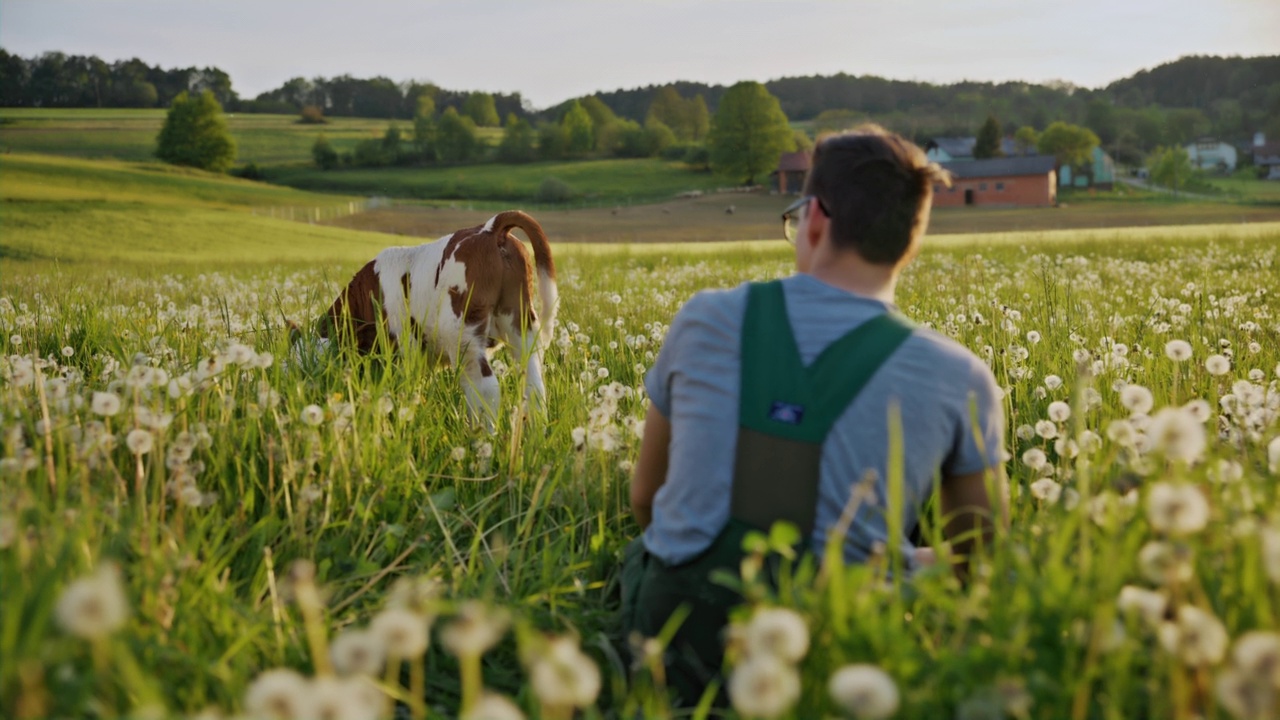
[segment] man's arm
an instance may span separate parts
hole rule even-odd
[[[655,495],[666,479],[669,456],[669,445],[671,437],[671,424],[651,401],[647,413],[639,457],[635,466],[630,491],[630,498],[633,516],[642,529],[647,528],[652,520],[652,508]]]
[[[998,496],[993,503],[988,492],[987,482],[988,472],[984,471],[944,478],[940,490],[941,507],[945,524],[942,534],[950,544],[958,562],[955,566],[956,575],[962,580],[966,580],[968,559],[979,545],[989,546],[997,528],[1004,530],[1007,526],[1007,515],[1004,499],[1005,478],[1001,465],[992,469],[995,476],[994,489]]]

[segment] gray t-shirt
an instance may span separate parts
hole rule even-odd
[[[919,327],[879,369],[834,425],[822,447],[818,508],[810,547],[820,555],[828,532],[848,503],[854,484],[870,471],[876,475],[875,499],[862,502],[844,544],[846,562],[865,562],[877,543],[887,543],[885,478],[888,458],[888,409],[892,400],[900,406],[904,446],[905,532],[914,527],[921,504],[932,492],[936,478],[977,472],[1001,462],[1004,422],[997,384],[989,368],[976,356],[950,338]],[[747,296],[746,283],[730,290],[702,291],[690,299],[675,316],[659,355],[646,378],[646,390],[657,409],[672,423],[667,478],[654,499],[652,524],[644,531],[644,545],[666,563],[681,563],[707,548],[728,521],[739,411],[740,341]],[[865,321],[890,309],[885,303],[832,287],[809,275],[797,274],[783,280],[787,313],[803,363],[809,366],[828,345]]]

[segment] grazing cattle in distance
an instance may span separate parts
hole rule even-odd
[[[512,210],[499,213],[480,226],[460,230],[432,242],[415,246],[386,248],[357,272],[320,321],[320,336],[352,343],[362,352],[373,350],[381,330],[399,350],[414,345],[445,359],[461,370],[467,407],[473,416],[492,428],[499,404],[499,386],[485,350],[499,342],[509,345],[517,363],[526,362],[526,396],[540,402],[544,395],[541,354],[550,342],[558,300],[554,265],[547,237],[538,222],[524,212]],[[533,245],[533,263],[523,244],[509,233],[514,229],[521,229]],[[532,303],[536,270],[541,318]]]

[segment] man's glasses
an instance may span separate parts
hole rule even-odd
[[[825,215],[829,216],[827,209],[820,198],[812,195],[806,195],[797,200],[782,212],[783,230],[784,237],[790,244],[794,245],[796,241],[799,223],[802,218],[802,212],[808,205],[811,200],[817,200],[819,210]]]

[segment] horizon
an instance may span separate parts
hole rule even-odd
[[[278,88],[293,77],[386,77],[397,83],[430,82],[449,90],[517,94],[538,111],[587,95],[686,82],[728,86],[745,79],[764,83],[784,78],[843,74],[934,84],[1026,82],[1035,85],[1067,84],[1090,91],[1186,56],[1253,57],[1280,54],[1269,28],[1280,26],[1280,5],[1242,0],[1184,3],[1177,13],[1156,0],[1118,7],[1102,0],[1087,0],[1069,8],[1007,0],[979,0],[964,9],[925,0],[891,4],[704,0],[686,5],[667,0],[635,5],[593,4],[562,0],[531,4],[500,0],[455,7],[443,3],[394,0],[359,6],[363,17],[405,19],[376,26],[373,32],[353,34],[345,30],[353,6],[340,0],[256,5],[246,2],[172,4],[158,0],[124,0],[107,4],[73,0],[7,0],[0,8],[0,47],[25,58],[48,52],[96,56],[109,63],[134,58],[162,68],[217,67],[228,74],[239,97],[249,99]],[[525,32],[494,35],[495,47],[473,48],[478,29],[496,21]],[[855,31],[865,25],[906,28],[916,35],[905,42],[891,32],[864,36]],[[466,29],[466,42],[420,42],[441,35],[440,27]],[[922,9],[933,20],[925,27],[914,21]],[[617,62],[583,62],[581,58],[617,58]],[[1197,16],[1197,24],[1183,22],[1189,13]],[[294,44],[279,50],[281,37]],[[813,41],[789,40],[803,33]],[[528,35],[538,40],[530,54]],[[408,64],[432,68],[405,71]]]

